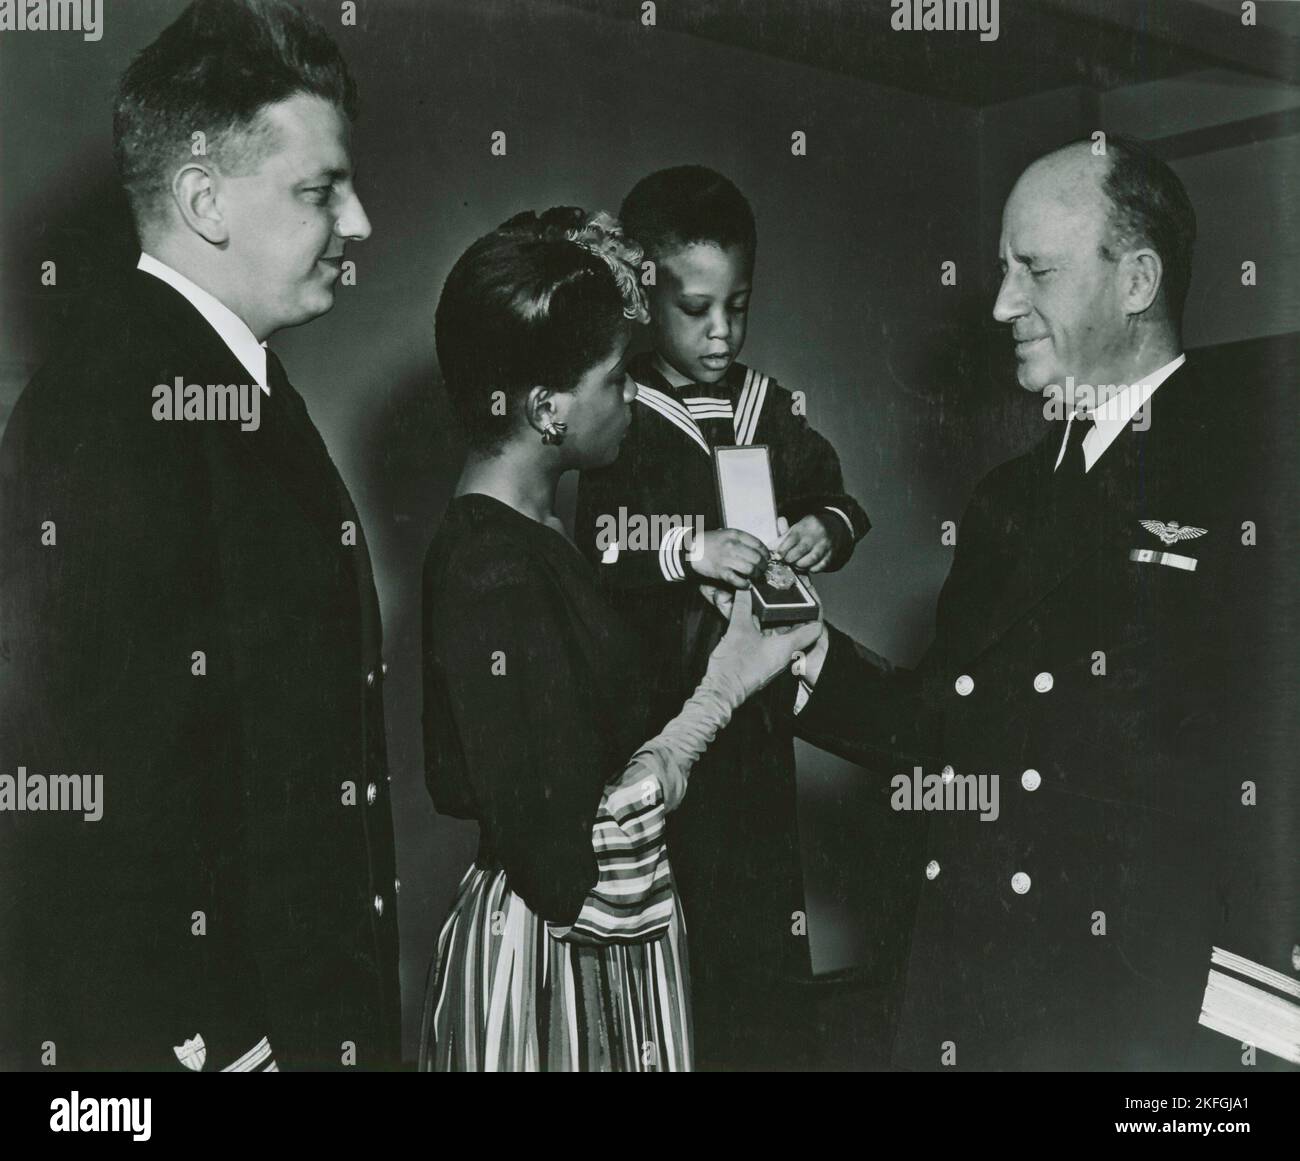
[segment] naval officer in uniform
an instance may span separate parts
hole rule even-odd
[[[265,338],[330,310],[345,248],[371,232],[351,180],[350,131],[357,92],[338,49],[316,23],[280,0],[197,0],[137,58],[123,77],[114,120],[116,155],[144,252],[121,286],[89,303],[17,402],[1,444],[0,756],[5,773],[102,776],[102,818],[28,811],[3,815],[0,993],[7,997],[0,1055],[10,1068],[220,1070],[389,1067],[399,1060],[394,847],[386,769],[379,612],[366,547],[351,499],[304,404]],[[205,412],[209,384],[250,386],[260,408],[255,424]],[[155,387],[181,383],[191,398],[180,416],[157,413]]]
[[[895,670],[832,627],[810,657],[799,733],[855,761],[891,774],[919,767],[941,787],[972,776],[1000,780],[999,817],[942,809],[931,815],[928,848],[916,867],[919,895],[894,1061],[904,1069],[1227,1069],[1300,1060],[1295,795],[1275,635],[1295,632],[1276,581],[1276,554],[1284,539],[1272,511],[1258,427],[1260,400],[1239,383],[1203,378],[1183,351],[1179,324],[1190,276],[1196,217],[1179,178],[1137,143],[1110,137],[1104,151],[1076,143],[1038,160],[1021,175],[1004,209],[999,253],[1004,273],[993,315],[1012,332],[1020,384],[1062,415],[1032,451],[995,469],[978,485],[960,524],[954,559],[938,603],[935,639],[914,671]]]

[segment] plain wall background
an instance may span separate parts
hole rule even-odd
[[[374,236],[351,250],[359,285],[341,289],[331,315],[273,340],[354,495],[367,529],[386,628],[388,728],[398,840],[405,1024],[410,1052],[435,935],[474,848],[474,826],[434,816],[424,787],[420,736],[419,575],[424,553],[459,472],[461,449],[438,386],[431,320],[443,277],[467,244],[518,210],[570,203],[614,211],[632,182],[655,167],[698,161],[726,172],[752,200],[761,240],[745,361],[808,393],[809,419],[838,447],[848,488],[866,506],[875,526],[846,570],[818,582],[833,619],[899,663],[913,662],[924,648],[951,550],[940,543],[941,522],[957,519],[978,476],[1036,439],[1038,408],[1015,384],[1007,339],[990,317],[1000,204],[1026,160],[1095,126],[1169,136],[1223,123],[1225,104],[1247,116],[1295,106],[1296,92],[1274,82],[1243,85],[1220,74],[1097,93],[1075,86],[981,109],[892,89],[686,35],[522,0],[390,1],[361,5],[359,28],[338,27],[338,3],[307,4],[334,31],[360,84],[363,104],[353,150]],[[104,265],[136,258],[111,172],[111,96],[121,68],[183,8],[181,0],[109,2],[102,42],[59,33],[0,39],[0,418],[46,352],[52,321],[75,306]],[[1255,146],[1212,147],[1175,159],[1199,210],[1202,236],[1189,310],[1189,347],[1298,330],[1294,136]],[[903,827],[887,807],[887,787],[845,764],[801,745],[801,803],[814,964],[821,971],[872,963],[874,924],[912,868]],[[1252,294],[1240,287],[1239,262],[1251,257],[1271,273]],[[40,262],[59,261],[60,286],[40,287]],[[790,133],[807,132],[808,157],[791,157]],[[490,133],[507,133],[507,157],[489,155]],[[940,285],[941,262],[957,262],[958,286]]]

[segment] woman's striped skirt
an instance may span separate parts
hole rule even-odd
[[[592,945],[569,942],[551,935],[545,922],[508,888],[503,870],[471,865],[460,885],[454,907],[441,932],[425,998],[419,1064],[421,1071],[689,1071],[692,1066],[692,1040],[685,928],[675,894],[672,920],[665,936],[645,942]]]

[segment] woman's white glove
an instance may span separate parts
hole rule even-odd
[[[711,654],[705,679],[712,677],[727,685],[735,683],[743,693],[741,700],[748,699],[790,666],[796,654],[805,652],[817,642],[822,632],[821,620],[766,630],[761,629],[752,611],[752,593],[748,588],[733,592],[702,585],[701,591],[729,620],[728,630]]]
[[[706,597],[730,619],[729,628],[711,655],[704,677],[681,711],[663,730],[640,750],[623,774],[622,785],[643,783],[652,795],[656,784],[662,789],[665,809],[672,812],[685,795],[689,771],[740,705],[792,663],[794,657],[816,641],[822,627],[820,622],[762,631],[752,613],[752,595],[748,589],[736,593],[707,586]]]

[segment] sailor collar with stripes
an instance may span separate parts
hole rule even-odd
[[[768,391],[769,377],[746,367],[739,391],[735,390],[734,376],[730,368],[726,378],[714,387],[715,392],[723,391],[727,394],[693,394],[705,388],[683,376],[656,354],[652,367],[669,390],[637,380],[637,401],[677,427],[707,455],[711,455],[711,445],[700,425],[705,421],[728,421],[735,445],[750,445],[753,441]]]

